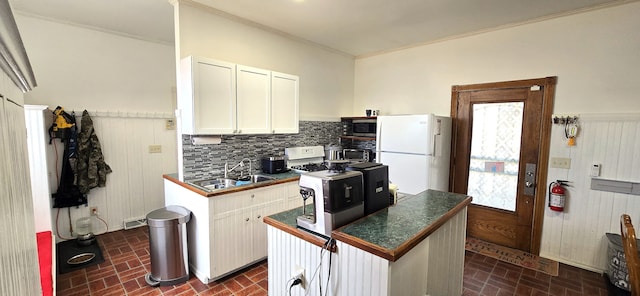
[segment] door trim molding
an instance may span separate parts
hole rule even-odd
[[[534,203],[530,252],[535,255],[539,255],[542,232],[542,226],[546,201],[546,190],[550,144],[553,107],[555,91],[555,87],[557,83],[557,76],[543,78],[520,80],[463,85],[453,85],[451,91],[451,111],[450,115],[452,119],[452,137],[451,150],[456,151],[457,128],[458,122],[457,116],[458,102],[458,93],[478,90],[501,89],[530,87],[534,85],[540,86],[543,91],[543,102],[542,119],[540,123],[540,145],[538,161],[536,192],[536,197]],[[449,191],[453,191],[455,163],[455,153],[452,152],[450,162]]]

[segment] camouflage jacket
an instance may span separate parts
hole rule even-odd
[[[85,109],[82,114],[80,132],[78,135],[76,173],[76,184],[82,193],[87,194],[92,188],[99,187],[105,187],[107,174],[113,172],[109,166],[105,161],[102,153],[100,143],[93,127],[93,123],[91,118]]]

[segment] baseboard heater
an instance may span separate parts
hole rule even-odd
[[[142,217],[143,218],[135,218],[125,219],[123,223],[124,223],[124,229],[126,230],[135,228],[148,225],[147,224],[147,222],[146,218]]]

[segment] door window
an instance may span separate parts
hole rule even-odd
[[[472,115],[472,130],[468,185],[467,193],[473,197],[473,204],[481,205],[509,211],[515,211],[516,207],[521,140],[524,106],[524,102],[510,102],[506,103],[479,103],[473,104]]]

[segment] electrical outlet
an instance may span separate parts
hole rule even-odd
[[[303,289],[305,289],[306,285],[305,284],[305,279],[304,272],[305,272],[304,268],[300,267],[301,266],[296,266],[296,269],[293,275],[294,280],[295,279],[299,278],[301,280],[300,287]]]
[[[162,146],[160,145],[149,145],[148,150],[149,148],[149,153],[161,153],[162,151]]]
[[[97,207],[90,207],[90,212],[91,216],[95,216],[99,214],[98,213]]]
[[[551,160],[551,168],[555,168],[570,169],[571,165],[571,158],[566,158],[552,157]]]

